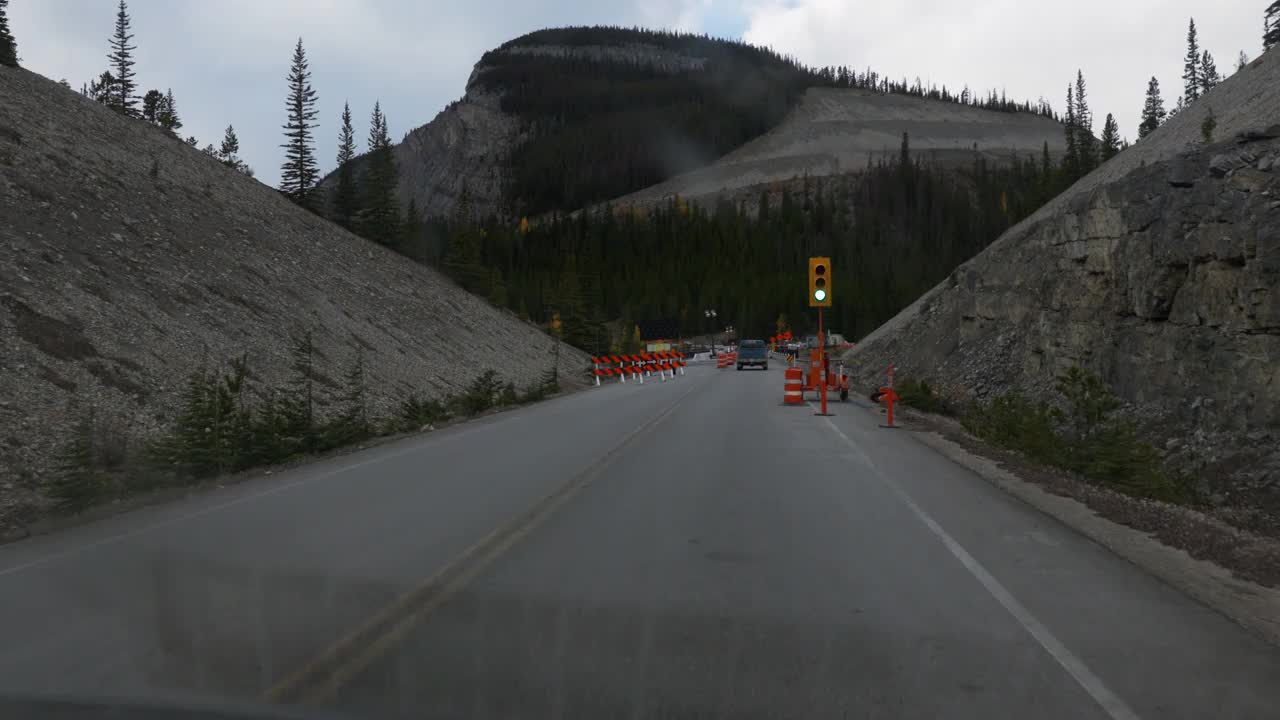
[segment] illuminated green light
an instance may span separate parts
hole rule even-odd
[[[826,291],[822,289],[819,289],[814,292],[814,297],[816,301],[820,302],[825,301],[827,295]]]

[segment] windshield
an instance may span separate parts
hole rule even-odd
[[[675,718],[1275,719],[1280,713],[1280,68],[1280,4],[1268,2],[1049,3],[822,0],[195,2],[152,0],[0,0],[0,717]]]

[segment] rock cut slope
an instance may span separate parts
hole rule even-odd
[[[552,365],[553,341],[546,333],[466,293],[435,271],[353,235],[289,203],[274,190],[229,168],[144,122],[128,119],[28,71],[0,67],[0,372],[0,519],[17,505],[39,503],[39,490],[49,475],[54,448],[66,438],[72,400],[130,428],[144,430],[173,419],[186,376],[205,360],[214,365],[245,353],[257,379],[279,383],[288,372],[291,338],[312,331],[321,376],[341,379],[358,347],[363,348],[371,402],[377,412],[388,413],[412,391],[432,396],[459,390],[487,367],[521,386],[534,383]],[[560,357],[561,378],[576,377],[587,358],[565,347]]]
[[[955,397],[985,397],[1014,388],[1042,397],[1050,395],[1057,374],[1075,364],[1097,373],[1122,399],[1172,461],[1201,475],[1220,500],[1280,509],[1280,124],[1280,55],[1272,51],[1251,63],[1152,134],[1087,176],[1006,234],[889,322],[865,338],[849,357],[865,385],[883,381],[884,366],[895,362],[902,373],[936,382]],[[1201,123],[1212,109],[1218,121],[1213,144],[1201,140]]]
[[[908,133],[913,153],[937,165],[972,164],[975,150],[990,161],[1006,161],[1014,154],[1039,157],[1046,142],[1055,158],[1065,151],[1064,127],[1053,119],[1028,113],[1005,113],[936,100],[857,89],[811,88],[780,126],[709,165],[616,200],[614,205],[649,205],[673,194],[694,200],[703,199],[802,176],[821,177],[856,172],[872,162],[899,155],[903,132]]]

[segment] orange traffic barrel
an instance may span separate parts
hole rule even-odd
[[[793,405],[799,405],[804,404],[803,393],[804,380],[803,377],[803,370],[797,367],[788,367],[785,372],[784,399],[784,404]]]

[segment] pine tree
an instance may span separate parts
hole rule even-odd
[[[96,79],[91,81],[86,85],[82,87],[82,94],[102,104],[110,106],[116,94],[117,83],[115,77],[109,71],[105,71]]]
[[[417,206],[416,199],[411,198],[409,202],[401,232],[400,245],[403,251],[409,251],[422,239],[423,225],[423,217]]]
[[[1211,106],[1209,107],[1203,120],[1201,126],[1202,138],[1205,144],[1213,143],[1213,135],[1217,125],[1216,117]]]
[[[308,330],[296,339],[292,352],[292,364],[293,376],[290,380],[288,394],[281,403],[281,411],[291,452],[314,452],[318,446],[317,413],[315,354],[312,333]]]
[[[1249,58],[1247,54],[1242,50],[1241,50],[1238,55],[1236,71],[1238,72],[1242,70],[1246,67],[1249,62]]]
[[[316,94],[310,83],[310,74],[302,39],[298,38],[288,79],[289,93],[287,101],[288,119],[284,126],[286,142],[282,146],[286,151],[282,167],[280,190],[298,205],[311,207],[312,192],[319,175],[313,144],[312,130],[318,126],[314,121],[318,112],[315,108]]]
[[[91,408],[87,414],[81,417],[73,427],[70,439],[59,453],[57,472],[47,491],[59,512],[71,514],[78,513],[98,503],[104,496],[106,489],[105,479],[95,462],[94,451],[95,417]]]
[[[397,195],[397,173],[386,118],[380,108],[380,102],[376,102],[371,119],[369,139],[369,157],[365,180],[365,199],[362,216],[362,235],[381,244],[391,244],[400,236],[401,226]]]
[[[158,117],[164,97],[162,93],[155,89],[151,89],[143,96],[142,103],[142,118],[145,120],[154,124],[158,124]]]
[[[240,148],[237,136],[232,125],[228,125],[225,131],[224,138],[218,151],[216,157],[225,165],[252,177],[254,173],[252,169],[237,156]]]
[[[129,44],[133,37],[130,31],[130,20],[124,0],[119,0],[115,30],[111,43],[112,52],[107,56],[114,71],[114,85],[112,95],[108,105],[119,112],[131,116],[137,115],[136,105],[137,101],[133,54],[137,47]]]
[[[1201,57],[1201,95],[1206,94],[1216,86],[1222,79],[1216,67],[1216,63],[1208,50],[1204,50]]]
[[[346,374],[346,385],[340,413],[328,429],[325,445],[335,447],[365,440],[372,434],[372,427],[368,413],[367,386],[363,347],[357,346],[352,364]]]
[[[4,65],[14,67],[18,66],[17,46],[16,41],[10,30],[7,15],[8,0],[0,0],[0,65]]]
[[[1076,141],[1080,166],[1079,173],[1082,177],[1092,171],[1097,165],[1098,151],[1095,138],[1092,134],[1092,116],[1087,101],[1086,87],[1082,73],[1079,69],[1076,82],[1075,103]]]
[[[1201,53],[1198,45],[1197,32],[1194,19],[1191,19],[1187,36],[1187,53],[1184,64],[1183,78],[1185,87],[1183,96],[1186,103],[1190,104],[1199,98],[1203,83],[1201,72]]]
[[[1149,82],[1146,98],[1141,116],[1142,119],[1138,131],[1139,139],[1144,138],[1156,130],[1164,121],[1167,115],[1161,95],[1158,80],[1153,76]]]
[[[235,167],[235,158],[240,149],[237,136],[232,125],[228,125],[225,131],[223,140],[219,150],[219,156],[225,166]]]
[[[157,122],[159,126],[175,136],[177,134],[177,130],[181,129],[183,125],[176,109],[176,103],[171,89],[168,89],[163,99],[160,104],[157,116]]]
[[[1100,153],[1102,162],[1105,162],[1119,153],[1120,149],[1120,142],[1118,125],[1111,113],[1108,113],[1105,120],[1101,143]]]
[[[1264,30],[1263,43],[1264,51],[1280,43],[1280,0],[1275,0],[1266,8],[1264,16]]]
[[[358,198],[352,162],[355,156],[355,137],[349,103],[345,103],[341,119],[338,154],[336,159],[338,170],[336,186],[333,197],[334,220],[348,230],[352,229],[355,216],[358,209]]]
[[[1066,149],[1063,161],[1063,169],[1069,184],[1079,178],[1081,165],[1080,150],[1077,137],[1078,133],[1078,125],[1074,95],[1074,88],[1069,85],[1067,93],[1066,110],[1066,118],[1064,124],[1065,141]]]

